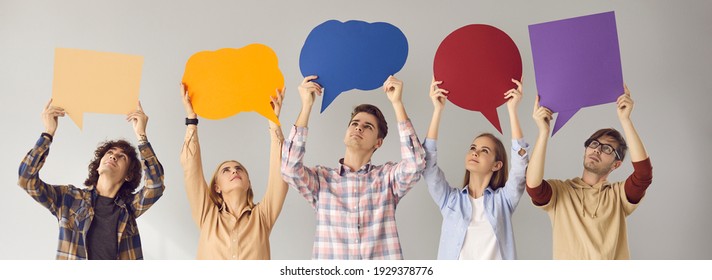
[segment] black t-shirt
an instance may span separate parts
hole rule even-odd
[[[116,260],[118,256],[118,241],[117,232],[119,217],[119,212],[120,208],[115,204],[114,199],[97,195],[97,198],[94,202],[94,216],[86,237],[87,243],[88,258],[91,260]]]

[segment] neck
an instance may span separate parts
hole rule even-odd
[[[96,188],[98,194],[105,197],[114,198],[123,184],[123,180],[113,180],[107,176],[100,175],[97,181]]]
[[[245,192],[233,192],[228,194],[223,193],[223,199],[228,208],[228,212],[236,216],[240,214],[243,209],[247,206],[247,198]]]
[[[470,196],[474,198],[478,198],[482,196],[486,187],[487,187],[492,176],[492,172],[486,175],[478,174],[470,171],[470,173],[468,184],[468,188]]]
[[[374,151],[368,151],[354,150],[347,147],[343,162],[343,164],[349,167],[353,172],[359,169],[371,160],[371,157]]]
[[[584,169],[582,177],[582,180],[587,184],[592,186],[607,180],[608,174],[602,175],[596,174],[585,169]]]

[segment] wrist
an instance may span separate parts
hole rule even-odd
[[[145,133],[146,132],[137,134],[137,138],[140,146],[141,145],[144,144],[148,142],[147,137]]]
[[[193,119],[197,119],[197,114],[193,112],[194,113],[188,113],[186,116],[186,118]]]

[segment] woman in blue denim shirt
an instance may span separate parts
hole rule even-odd
[[[507,99],[512,135],[511,168],[508,175],[508,164],[506,151],[501,141],[492,134],[484,133],[475,138],[465,155],[465,177],[461,187],[453,187],[446,181],[444,173],[437,165],[437,157],[436,142],[441,113],[444,107],[448,91],[439,87],[442,81],[433,81],[430,90],[430,97],[434,106],[433,116],[424,145],[426,152],[426,167],[424,175],[430,194],[440,209],[443,219],[438,255],[438,259],[516,259],[516,254],[511,217],[525,189],[525,172],[528,161],[528,153],[529,145],[524,141],[517,114],[517,106],[522,97],[522,86],[519,81],[512,79],[517,87],[504,93],[503,98]]]

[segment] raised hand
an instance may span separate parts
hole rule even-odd
[[[51,98],[48,103],[44,107],[44,109],[41,115],[43,123],[45,127],[45,132],[53,136],[54,136],[58,126],[58,117],[65,117],[65,112],[63,108],[54,106],[51,106],[52,100]]]
[[[504,98],[507,99],[507,107],[510,112],[515,111],[516,111],[518,105],[522,98],[523,94],[522,83],[519,81],[515,79],[511,79],[512,82],[516,84],[517,87],[510,90],[504,93]]]
[[[634,101],[632,100],[630,92],[626,85],[624,83],[624,93],[618,97],[617,102],[617,113],[620,121],[629,120],[630,116],[634,106]]]
[[[302,101],[302,105],[304,106],[308,105],[309,106],[313,105],[315,100],[315,95],[321,96],[323,91],[321,86],[318,83],[311,81],[319,77],[315,75],[311,75],[304,78],[304,79],[298,88],[299,93]]]
[[[271,101],[271,105],[274,110],[275,116],[279,117],[281,110],[285,92],[285,88],[281,88],[283,89],[277,89],[276,92],[276,96],[270,96]]]
[[[439,87],[439,85],[443,82],[441,81],[436,81],[433,77],[430,87],[429,95],[434,106],[435,110],[442,111],[444,108],[447,97],[448,91]]]
[[[194,111],[189,93],[186,85],[182,83],[181,84],[181,92],[182,100],[186,114],[187,118],[193,119],[197,118],[197,114]]]
[[[403,82],[391,75],[386,80],[383,85],[384,91],[391,103],[400,103],[402,100],[402,96]]]
[[[131,122],[136,136],[139,141],[146,141],[146,128],[148,120],[148,116],[144,112],[139,100],[137,110],[130,112],[127,116],[127,121]]]
[[[547,135],[550,130],[550,122],[552,119],[552,111],[545,107],[539,105],[539,96],[537,95],[532,116],[536,123],[538,128],[539,128],[540,132],[545,132]]]

